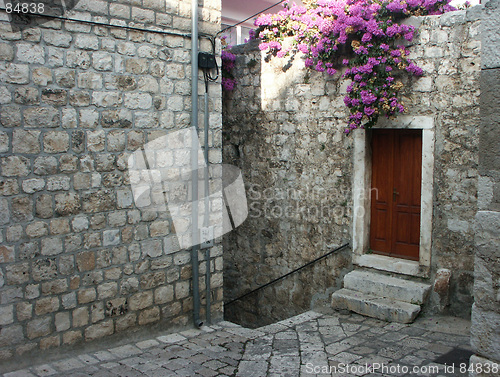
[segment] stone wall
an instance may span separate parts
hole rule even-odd
[[[168,247],[176,232],[167,212],[139,208],[135,205],[129,180],[127,161],[132,152],[170,131],[189,127],[191,104],[190,37],[152,32],[163,30],[186,34],[191,30],[191,0],[128,0],[112,1],[80,0],[65,17],[104,24],[149,28],[150,32],[78,22],[33,18],[31,26],[13,30],[8,22],[0,22],[0,360],[18,357],[29,352],[90,341],[145,325],[161,323],[161,329],[192,327],[192,277],[191,256],[188,250],[174,252]],[[215,163],[221,163],[221,100],[220,85],[214,84],[210,86],[210,160]],[[222,249],[219,243],[213,250],[210,265],[212,272],[212,317],[216,320],[222,317]],[[200,3],[200,31],[213,34],[220,29],[220,0],[206,0]],[[205,264],[200,255],[200,286],[203,297]],[[205,38],[200,46],[207,52],[211,44]]]
[[[476,216],[474,306],[472,311],[471,342],[476,354],[471,359],[471,363],[478,363],[483,366],[489,362],[500,364],[500,265],[499,260],[500,238],[500,114],[498,109],[500,88],[500,39],[498,34],[491,31],[500,29],[500,1],[496,0],[486,3],[482,23],[482,43],[481,100],[481,114],[478,195],[478,211]],[[471,376],[492,376],[496,373],[480,373],[478,368]]]
[[[223,160],[238,165],[243,171],[249,194],[250,214],[244,225],[224,239],[225,297],[229,301],[320,256],[352,239],[353,137],[343,135],[348,113],[342,100],[348,83],[341,79],[342,71],[331,77],[304,69],[301,55],[283,59],[265,57],[254,42],[248,45],[235,47],[237,87],[233,93],[225,94],[223,108]],[[450,302],[445,304],[450,312],[467,316],[472,302],[473,268],[473,221],[477,206],[476,201],[478,148],[480,51],[478,10],[472,9],[439,16],[413,18],[407,21],[419,27],[419,35],[410,48],[413,57],[425,73],[424,77],[407,82],[409,89],[404,95],[410,115],[429,116],[433,118],[435,134],[432,251],[432,265],[428,281],[432,283],[437,270],[443,268],[451,270],[451,291],[445,293]],[[328,302],[329,293],[339,288],[344,274],[352,269],[351,251],[347,249],[307,269],[225,308],[228,318],[248,324],[261,324],[309,309],[319,301]],[[442,303],[441,297],[435,292],[432,311]]]

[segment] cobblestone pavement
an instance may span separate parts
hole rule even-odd
[[[457,347],[469,350],[468,321],[446,317],[424,318],[411,325],[389,323],[353,314],[322,314],[311,311],[295,317],[255,330],[244,328],[228,322],[224,322],[198,330],[191,330],[114,347],[4,374],[5,377],[60,376],[128,377],[141,376],[161,377],[170,376],[225,376],[258,377],[330,376],[398,376],[411,375],[434,376],[465,376],[457,365],[453,374],[449,366],[446,372],[443,365],[433,361]]]

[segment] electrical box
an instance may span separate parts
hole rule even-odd
[[[215,55],[208,53],[204,52],[200,52],[198,56],[198,62],[199,68],[206,69],[212,69],[216,67],[216,62]]]

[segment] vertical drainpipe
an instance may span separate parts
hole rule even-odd
[[[195,128],[196,132],[192,136],[191,162],[192,172],[192,239],[193,246],[191,252],[193,283],[192,281],[193,291],[193,321],[196,328],[201,327],[203,324],[200,319],[199,277],[199,271],[198,254],[199,248],[198,203],[198,109],[198,13],[198,0],[192,0],[192,25],[191,40],[192,44],[191,48],[192,82],[192,93],[191,97],[192,103],[191,126]]]
[[[204,181],[204,197],[205,201],[204,206],[204,226],[209,228],[209,215],[210,211],[209,192],[209,162],[208,158],[209,144],[209,114],[208,91],[208,81],[205,82],[204,107],[204,158],[205,162]],[[206,248],[205,253],[206,268],[205,279],[206,303],[206,324],[211,325],[211,293],[210,278],[211,274],[210,267],[210,248]]]

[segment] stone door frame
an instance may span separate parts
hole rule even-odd
[[[419,261],[415,261],[367,253],[369,249],[370,214],[371,202],[370,196],[372,174],[371,169],[371,162],[370,133],[362,129],[354,130],[354,163],[353,186],[353,264],[365,267],[408,275],[426,277],[430,275],[432,234],[433,186],[435,133],[433,118],[428,116],[400,116],[393,120],[380,120],[374,128],[381,129],[385,128],[396,129],[422,129],[422,171]]]

